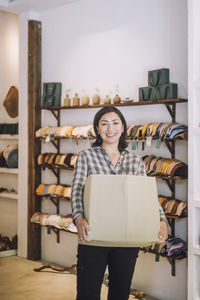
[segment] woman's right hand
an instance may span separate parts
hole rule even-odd
[[[78,233],[78,235],[80,239],[80,241],[84,243],[85,242],[89,241],[88,238],[88,233],[90,230],[89,224],[88,223],[86,219],[81,216],[78,216],[75,220],[76,225]]]

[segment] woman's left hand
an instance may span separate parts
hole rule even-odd
[[[166,241],[168,237],[168,233],[167,224],[165,221],[160,221],[160,233],[159,231],[160,242],[162,242]]]

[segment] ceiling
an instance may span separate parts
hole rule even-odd
[[[0,10],[11,12],[19,14],[24,12],[26,11],[30,11],[41,12],[50,9],[67,4],[73,2],[78,1],[80,0],[0,0]]]

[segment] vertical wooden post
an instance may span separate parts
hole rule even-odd
[[[28,141],[29,142],[28,149],[28,258],[33,260],[37,260],[41,258],[41,233],[40,228],[35,227],[34,224],[30,224],[30,219],[34,212],[39,210],[40,212],[41,206],[40,201],[38,197],[35,197],[35,189],[41,181],[41,171],[37,164],[37,155],[41,152],[41,148],[40,141],[35,139],[35,131],[41,127],[41,22],[32,20],[28,21],[28,136],[29,134]]]

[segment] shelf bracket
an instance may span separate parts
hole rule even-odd
[[[52,140],[51,141],[51,142],[54,146],[56,149],[58,153],[59,151],[60,142],[59,144],[60,141],[56,140],[58,141]]]
[[[60,182],[60,171],[61,170],[57,169],[50,168],[50,169],[56,177],[57,179],[57,184],[61,183]]]
[[[171,157],[174,158],[175,158],[175,142],[176,141],[172,140],[169,142],[168,140],[164,140],[165,143],[167,147],[171,154]]]
[[[53,115],[56,119],[58,122],[59,116],[59,111],[57,111],[57,114],[54,110],[50,110]]]
[[[60,243],[60,230],[54,227],[48,226],[47,227],[47,233],[50,234],[51,234],[51,230],[56,234],[57,238],[57,243]]]
[[[59,204],[59,200],[54,198],[55,197],[49,197],[49,198],[56,207],[56,213],[59,214],[60,213]]]
[[[175,259],[173,258],[167,257],[167,259],[171,266],[171,275],[174,276],[175,276],[175,272],[176,274],[175,270],[176,272],[175,265]]]
[[[172,122],[175,123],[176,115],[176,104],[174,103],[170,104],[165,104],[165,105],[167,109],[170,114],[170,115],[172,118]]]
[[[175,198],[175,180],[173,179],[169,180],[171,179],[163,179],[167,184],[171,192],[171,197]]]
[[[175,219],[167,219],[169,224],[171,228],[171,236],[174,237],[175,237]]]

